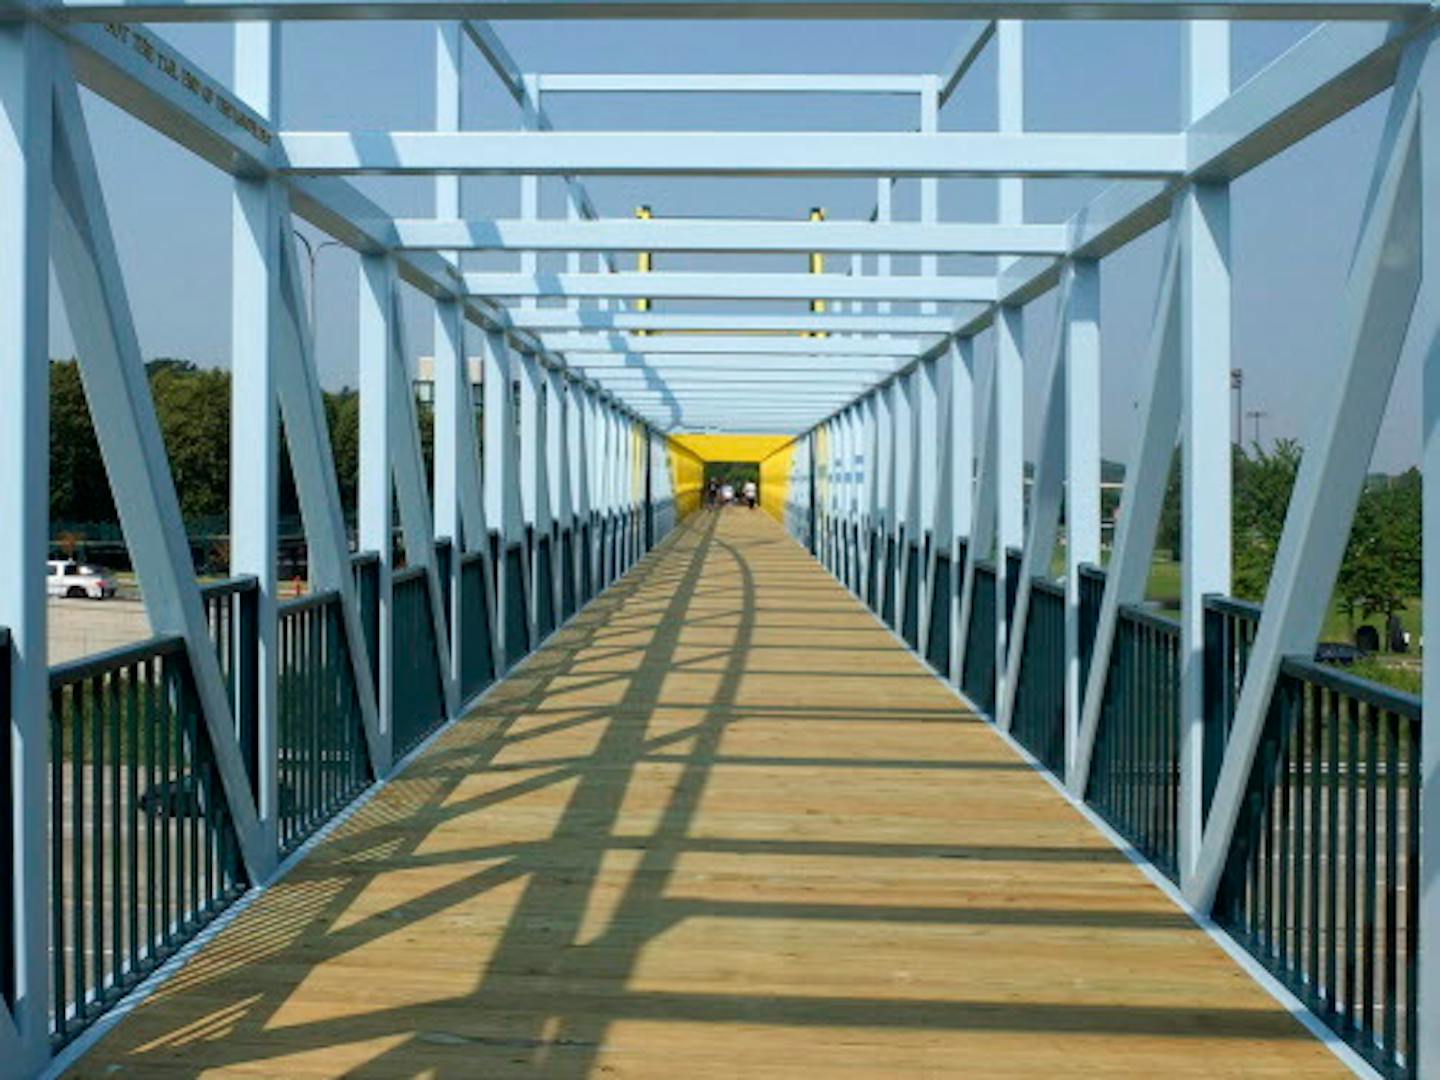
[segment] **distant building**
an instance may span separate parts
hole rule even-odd
[[[416,400],[423,404],[433,406],[435,398],[434,391],[434,359],[430,356],[420,356],[418,360],[415,374],[412,383]],[[482,385],[483,364],[479,357],[471,357],[468,362],[473,406],[477,414],[481,411],[483,402]]]

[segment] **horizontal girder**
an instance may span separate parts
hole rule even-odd
[[[61,0],[56,6],[67,18],[100,21],[152,22],[326,19],[448,20],[585,19],[958,19],[1124,19],[1395,20],[1421,15],[1430,9],[1426,3],[1391,0],[862,0],[487,0],[158,0]]]
[[[468,273],[464,275],[465,290],[470,296],[535,298],[550,297],[646,299],[793,299],[990,302],[997,298],[997,287],[990,277],[854,277],[830,274],[662,273],[582,273],[500,274]]]
[[[565,353],[572,362],[580,355],[590,359],[596,355],[645,354],[646,361],[682,359],[691,356],[708,356],[709,362],[720,363],[752,356],[762,360],[793,358],[810,358],[821,361],[844,357],[912,357],[933,343],[932,338],[892,337],[855,339],[839,338],[716,335],[691,337],[567,333],[563,334],[541,334],[540,339],[547,349]]]
[[[949,334],[956,328],[954,317],[936,315],[807,313],[803,312],[772,314],[712,314],[662,311],[652,312],[581,310],[553,308],[515,308],[507,310],[514,326],[532,331],[555,330],[630,331],[669,335],[743,334],[770,335],[778,334],[837,333],[869,335],[892,334]]]
[[[939,224],[830,221],[820,222],[698,219],[565,221],[563,220],[396,220],[393,229],[394,246],[409,250],[725,252],[749,253],[968,254],[1061,255],[1067,250],[1067,229],[1060,225]]]
[[[970,133],[916,134],[879,133],[545,132],[350,132],[285,132],[279,136],[286,170],[306,174],[666,175],[894,177],[1162,177],[1183,174],[1186,164],[1186,140],[1174,134],[1051,133],[1023,134]]]

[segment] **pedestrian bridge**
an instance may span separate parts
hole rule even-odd
[[[821,1076],[1037,1073],[1440,1076],[1440,728],[1422,723],[1424,701],[1314,660],[1402,353],[1419,359],[1426,580],[1440,564],[1440,218],[1440,8],[1414,0],[0,0],[0,805],[0,1075]],[[1305,448],[1260,604],[1237,599],[1232,568],[1261,544],[1232,509],[1232,184],[1372,101],[1365,187],[1336,295],[1265,316],[1322,325],[1324,354],[1282,358],[1313,390]],[[224,578],[197,575],[176,467],[160,424],[130,291],[134,241],[183,231],[188,188],[147,232],[113,224],[105,193],[162,180],[121,160],[102,186],[93,126],[142,123],[218,173],[229,278],[207,262],[179,303],[229,288],[229,447]],[[52,664],[44,567],[51,550],[51,327],[68,326],[97,444],[153,638]],[[843,23],[846,48],[920,19],[910,48],[943,41],[950,57],[893,71],[615,72],[529,70],[505,44],[521,20],[590,59],[597,19]],[[1126,21],[1172,22],[1177,64],[1153,93],[1180,104],[1167,130],[1117,131],[1111,115],[1063,132],[1027,128],[1026,34],[1034,22],[1101,24],[1074,41],[1083,54]],[[413,57],[413,28],[374,31],[429,117],[422,131],[291,129],[304,93],[280,84],[282,27],[369,20],[421,24],[432,49]],[[1101,267],[1142,236],[1159,238],[1142,342],[1102,336]],[[356,430],[343,441],[315,347],[318,326],[355,333]],[[1177,456],[1179,607],[1146,602],[1159,526]],[[1292,44],[1245,79],[1231,75],[1233,24],[1295,22]],[[315,317],[316,255],[343,248],[357,285],[342,326]],[[565,130],[555,100],[620,95],[640,131]],[[707,482],[723,463],[758,474],[760,509],[707,507]],[[831,185],[842,211],[802,205],[775,221],[726,184],[751,193]],[[678,130],[649,103],[718,95],[760,104]],[[1102,535],[1102,432],[1129,426],[1117,516]],[[798,96],[827,113],[818,131],[743,130]],[[282,500],[305,538],[296,596],[280,582]],[[515,115],[476,128],[468,69],[496,85]],[[745,213],[665,213],[701,177]],[[473,177],[513,181],[514,216],[476,205]],[[857,131],[855,98],[888,100],[889,131]],[[1102,395],[1102,358],[1134,382],[1134,404]],[[227,79],[177,46],[192,39],[233,57]],[[382,88],[353,61],[357,112]],[[1440,589],[1412,601],[1440,627]],[[807,41],[775,55],[822,64]]]
[[[1165,1075],[1340,1076],[1344,1067],[1018,750],[956,695],[768,517],[736,509],[692,517],[328,835],[289,876],[253,901],[82,1061],[75,1075],[783,1076],[1106,1073],[1134,1068]]]

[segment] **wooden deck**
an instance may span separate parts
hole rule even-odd
[[[1003,1075],[1338,1075],[1343,1068],[1112,847],[761,512],[701,513],[581,616],[105,1039],[76,1075],[779,1078]]]

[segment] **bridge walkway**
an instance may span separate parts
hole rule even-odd
[[[1343,1067],[1064,800],[762,512],[699,513],[575,620],[117,1026],[77,1067],[75,1075],[771,1078],[970,1075],[1341,1075]]]

